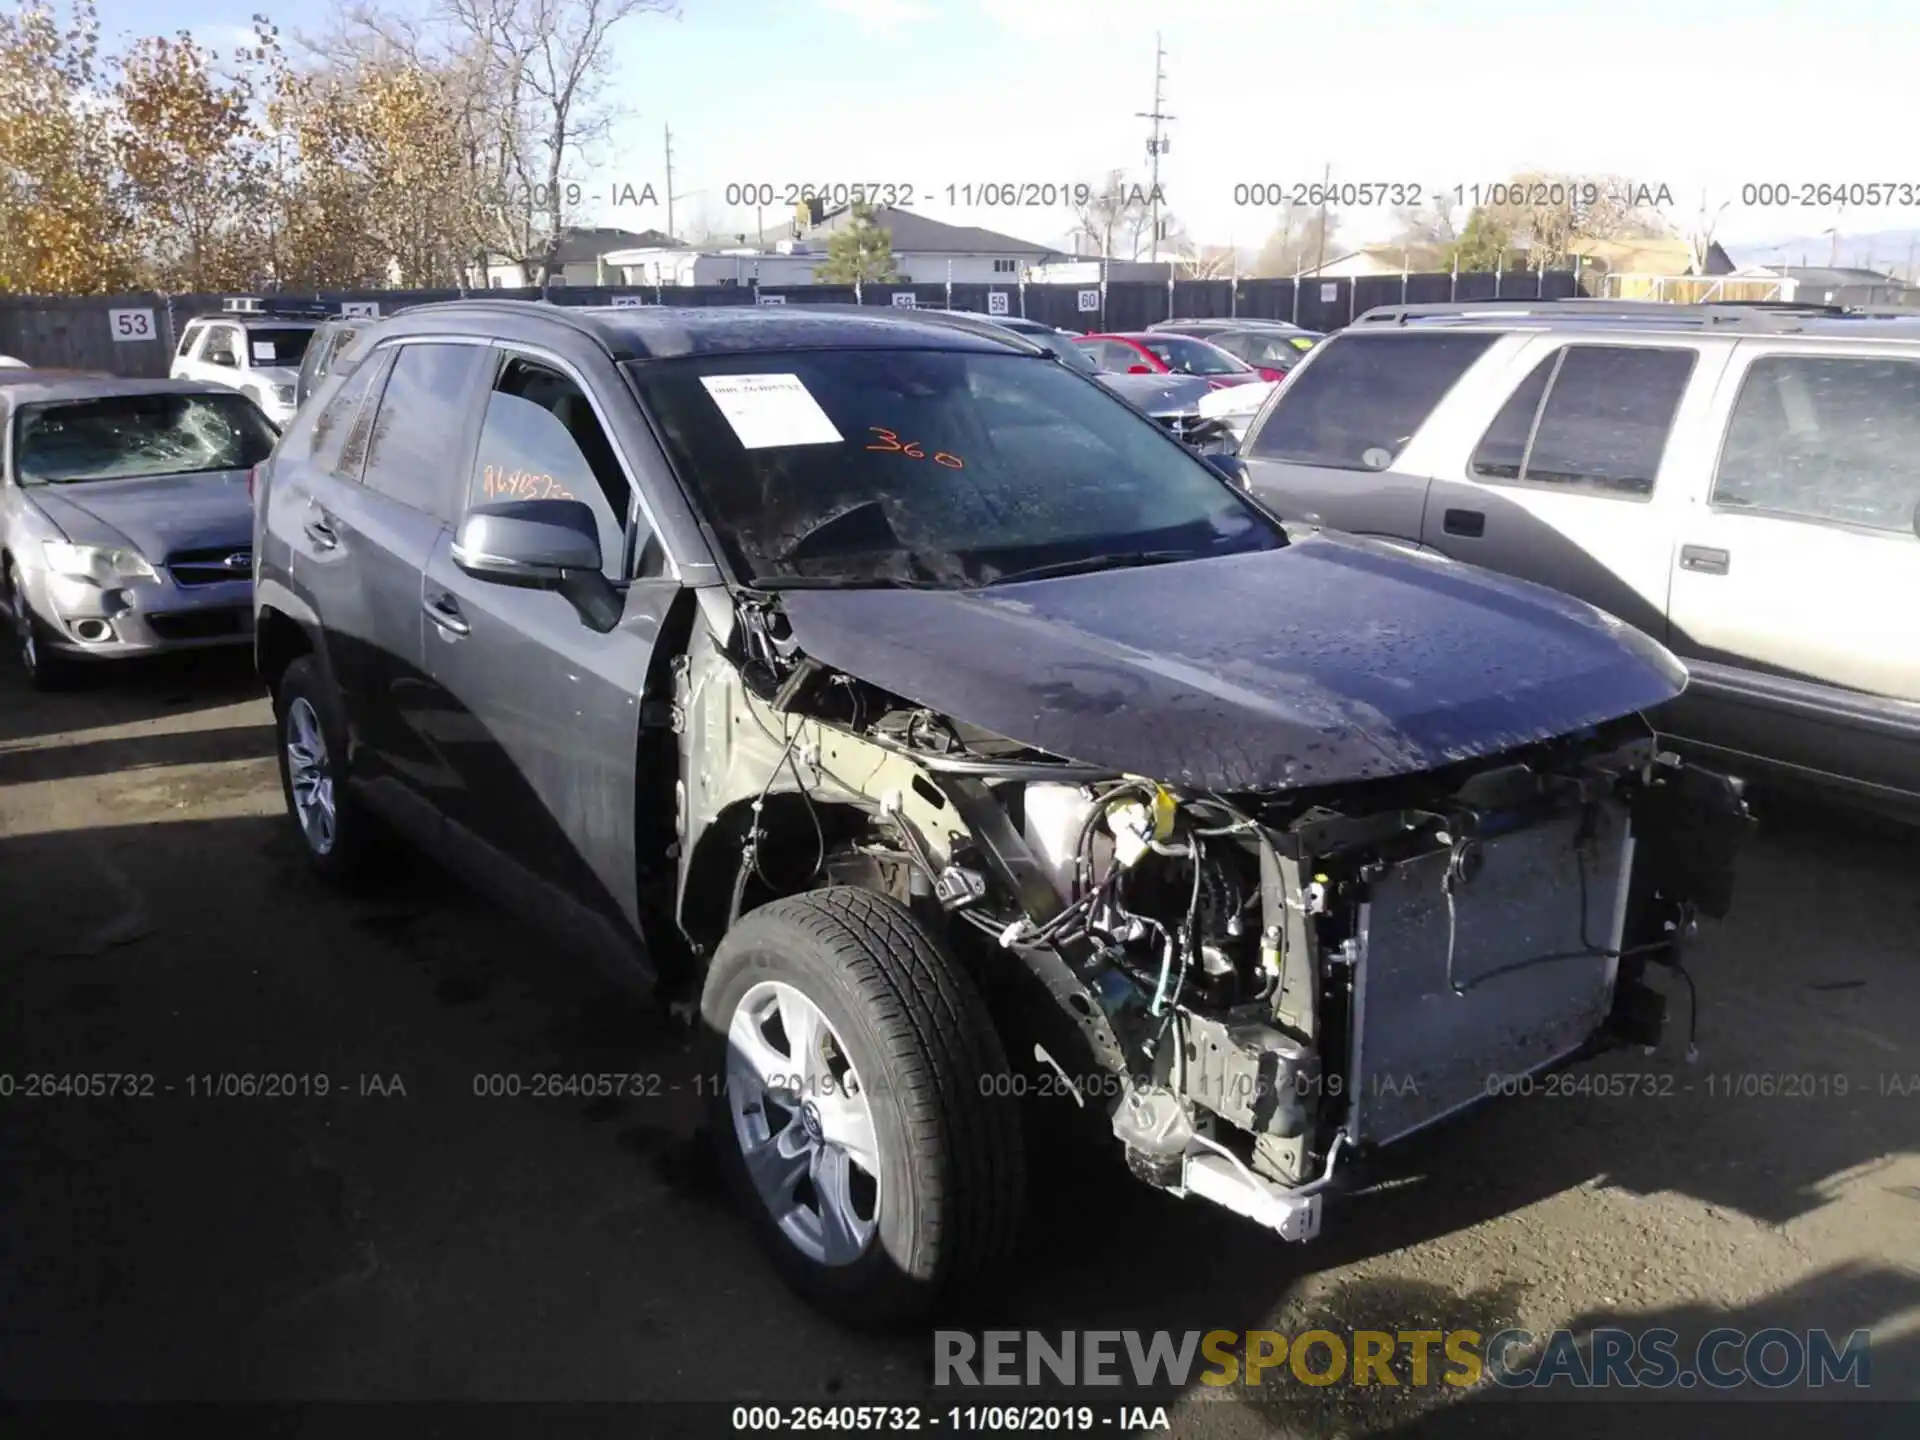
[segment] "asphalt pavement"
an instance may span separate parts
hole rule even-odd
[[[244,658],[205,657],[92,678],[73,695],[35,696],[0,662],[0,1090],[0,1256],[0,1399],[915,1402],[931,1411],[983,1397],[933,1389],[929,1335],[856,1335],[821,1320],[783,1290],[716,1184],[685,1034],[422,861],[401,861],[372,897],[343,900],[311,877],[281,808],[269,713]],[[1700,1057],[1686,1062],[1684,1015],[1656,1054],[1616,1053],[1581,1067],[1598,1081],[1497,1103],[1408,1145],[1329,1209],[1319,1241],[1291,1246],[1222,1212],[1145,1190],[1103,1155],[1040,1139],[1023,1257],[1007,1276],[997,1325],[1024,1330],[1589,1329],[1600,1326],[1873,1329],[1873,1399],[1920,1401],[1920,838],[1843,812],[1762,800],[1729,920],[1707,928],[1694,954]],[[1452,1422],[1479,1433],[1521,1401],[1434,1386],[1307,1386],[1278,1369],[1258,1387],[1164,1394],[1170,1432],[1194,1436],[1415,1433]],[[540,1075],[628,1076],[624,1096],[532,1095]]]

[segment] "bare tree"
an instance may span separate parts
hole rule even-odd
[[[1199,280],[1229,278],[1239,272],[1240,256],[1233,246],[1205,245],[1174,261],[1178,278]]]
[[[1084,239],[1099,256],[1112,257],[1115,235],[1120,236],[1130,244],[1136,257],[1141,226],[1150,226],[1150,208],[1142,186],[1130,181],[1123,169],[1116,168],[1109,171],[1103,180],[1092,184],[1092,193],[1086,203],[1073,205],[1074,225],[1070,233],[1077,254]]]
[[[1656,207],[1656,189],[1620,176],[1530,172],[1517,175],[1503,186],[1493,187],[1492,202],[1481,205],[1491,219],[1527,250],[1530,265],[1551,269],[1567,263],[1578,241],[1636,238],[1665,234],[1667,227]]]
[[[1287,204],[1279,208],[1276,226],[1256,256],[1250,275],[1257,277],[1290,277],[1316,267],[1323,254],[1331,254],[1340,219],[1337,212],[1314,206]]]

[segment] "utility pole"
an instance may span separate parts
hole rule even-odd
[[[1137,112],[1137,118],[1149,118],[1154,124],[1147,151],[1151,158],[1151,219],[1153,235],[1152,258],[1156,263],[1159,257],[1160,229],[1159,161],[1163,154],[1168,153],[1169,142],[1162,134],[1162,123],[1177,118],[1162,111],[1165,53],[1160,34],[1156,31],[1156,76],[1152,111],[1148,112]]]
[[[677,239],[674,230],[673,207],[674,198],[673,187],[673,157],[670,125],[664,128],[665,148],[665,188],[667,203],[667,235]]]
[[[1321,200],[1318,210],[1318,235],[1315,274],[1317,278],[1324,264],[1327,234],[1327,209],[1331,170],[1330,161],[1323,168],[1323,183],[1321,189]]]

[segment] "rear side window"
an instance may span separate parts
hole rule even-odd
[[[1736,400],[1711,495],[1711,505],[1912,534],[1916,504],[1920,504],[1920,361],[1876,358],[1774,356],[1754,361]]]
[[[478,346],[427,342],[400,345],[379,403],[370,438],[362,481],[369,489],[426,514],[449,520],[454,499],[448,480],[448,454],[459,447],[465,423],[469,380],[484,351]]]
[[[1522,383],[1496,417],[1470,461],[1470,472],[1480,479],[1570,488],[1602,496],[1643,499],[1651,495],[1676,412],[1697,359],[1692,349],[1624,346],[1572,345],[1543,361]]]
[[[329,471],[357,481],[364,460],[373,407],[368,401],[369,392],[386,368],[384,355],[347,378],[325,407],[315,418],[311,443],[314,460]]]
[[[1350,337],[1335,342],[1289,380],[1261,428],[1248,439],[1250,457],[1337,469],[1372,471],[1387,470],[1468,368],[1500,338],[1497,334],[1433,334]]]
[[[205,328],[202,322],[189,322],[181,336],[176,351],[176,358],[185,358],[199,339]]]

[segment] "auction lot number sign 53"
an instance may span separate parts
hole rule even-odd
[[[152,309],[123,308],[108,310],[107,319],[113,341],[117,343],[128,342],[151,341],[159,338]]]

